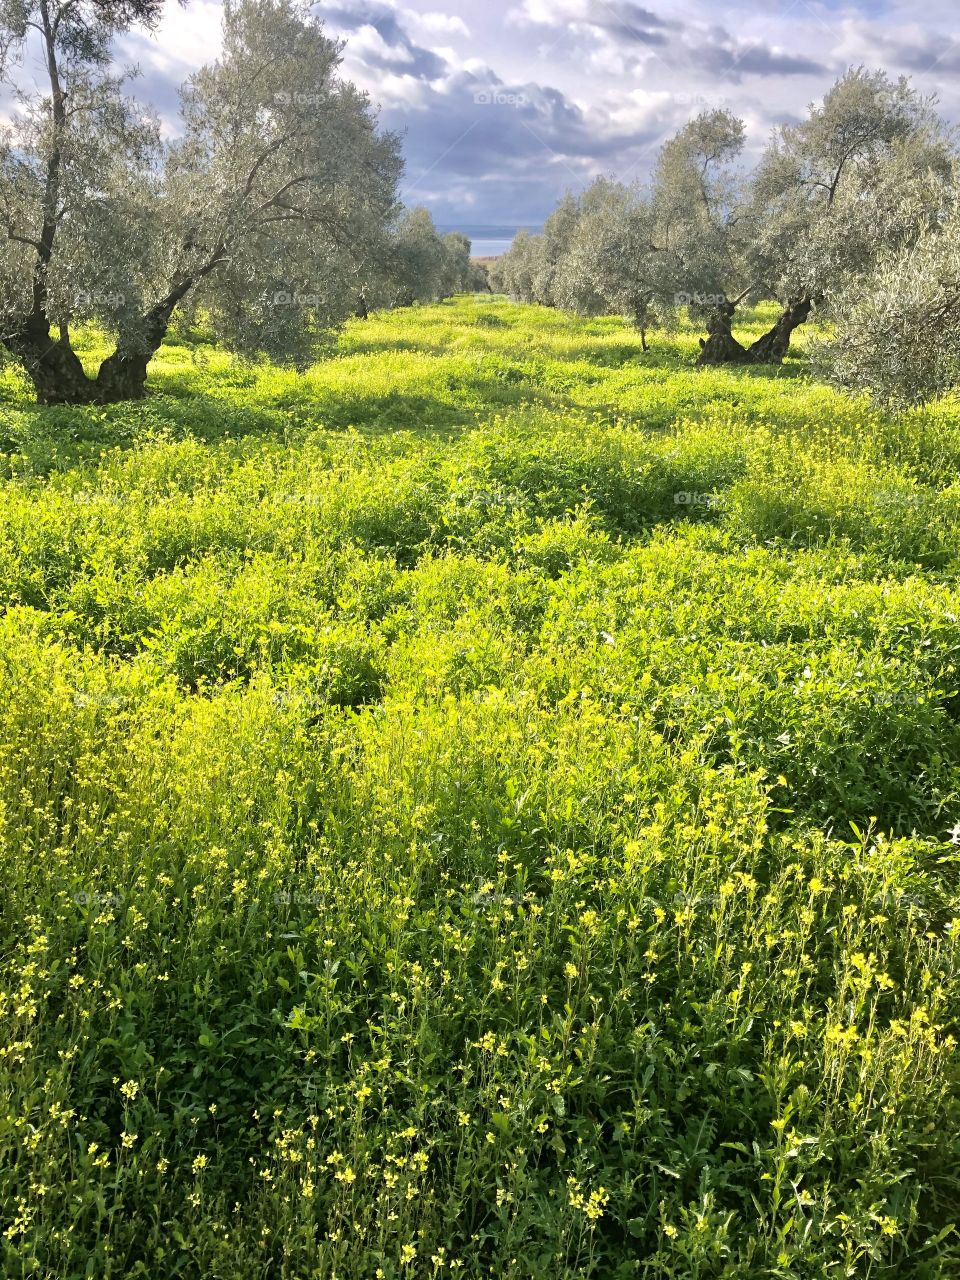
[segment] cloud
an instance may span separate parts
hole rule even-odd
[[[470,30],[461,17],[437,12],[418,13],[414,11],[408,11],[407,19],[412,30],[435,34],[461,35],[465,37],[470,37]]]
[[[219,52],[221,45],[222,6],[215,0],[195,0],[187,6],[168,5],[156,30],[151,33],[134,30],[117,41],[116,58],[125,66],[136,65],[140,74],[131,89],[134,94],[150,103],[159,114],[164,134],[174,137],[179,131],[179,89],[186,79]]]
[[[520,9],[513,11],[512,18],[517,25],[540,25],[554,27],[570,24],[608,34],[627,42],[652,43],[666,43],[669,32],[679,30],[680,24],[628,0],[523,0]]]
[[[415,129],[411,120],[403,141],[408,165],[401,195],[407,204],[427,203],[439,221],[452,222],[459,207],[475,211],[476,220],[501,221],[506,213],[518,223],[539,222],[565,190],[582,187],[600,173],[631,177],[643,167],[664,135],[661,104],[636,103],[628,117],[618,118],[607,108],[578,103],[554,87],[531,82],[505,82],[487,68],[460,73],[430,91]],[[395,124],[394,112],[386,111],[385,123]]]
[[[960,40],[941,31],[913,24],[899,29],[895,36],[862,21],[847,20],[842,24],[843,42],[842,47],[876,65],[895,66],[905,72],[925,76],[943,76],[960,72]]]
[[[913,75],[918,89],[939,92],[947,118],[960,118],[960,42],[954,37],[956,0],[925,0],[922,24],[913,0],[811,0],[762,6],[754,0],[728,0],[721,12],[701,0],[490,0],[426,0],[431,9],[413,8],[414,0],[330,0],[314,8],[333,36],[346,40],[342,73],[368,91],[381,110],[383,125],[402,133],[406,162],[405,199],[428,204],[438,221],[454,223],[459,215],[478,223],[539,222],[566,189],[583,185],[598,173],[644,178],[660,144],[698,111],[724,106],[746,119],[749,155],[755,155],[776,123],[796,118],[852,63]],[[171,1],[156,36],[130,35],[117,44],[121,62],[139,62],[144,76],[135,91],[157,107],[168,135],[178,131],[178,85],[220,49],[220,0],[190,0],[184,9]]]
[[[679,60],[690,66],[738,83],[746,76],[780,76],[819,75],[828,73],[827,65],[810,57],[788,53],[759,41],[736,41],[723,32],[717,34],[713,41],[687,45],[684,50],[686,57]]]
[[[515,25],[551,28],[561,34],[566,26],[591,42],[590,65],[599,70],[620,76],[659,59],[665,70],[693,70],[740,81],[745,75],[768,76],[812,75],[824,72],[824,63],[804,54],[790,53],[757,37],[738,40],[722,27],[703,23],[701,19],[666,19],[652,11],[625,0],[523,0],[519,8],[512,11],[511,20]]]
[[[429,80],[443,75],[447,66],[445,59],[433,50],[414,42],[402,21],[400,12],[391,5],[374,0],[359,0],[352,4],[324,4],[319,11],[326,24],[335,31],[350,36],[352,56],[364,62],[368,67],[412,75]]]

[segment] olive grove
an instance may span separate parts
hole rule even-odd
[[[908,311],[918,316],[937,276],[933,261],[951,260],[950,240],[942,240],[956,196],[955,141],[933,107],[903,79],[854,67],[799,122],[777,128],[752,170],[743,167],[746,132],[743,122],[726,109],[701,112],[663,145],[644,187],[599,178],[580,197],[566,196],[539,237],[523,232],[491,271],[491,284],[519,299],[564,307],[583,314],[623,314],[633,320],[642,333],[683,309],[703,328],[698,364],[781,363],[794,333],[812,314],[840,324],[848,367],[855,351],[867,352],[899,317],[905,345],[911,331],[934,360],[919,319],[910,330]],[[770,329],[747,346],[733,332],[743,304],[776,301],[780,311]],[[889,302],[891,277],[903,270],[920,273],[895,307]],[[838,365],[836,377],[863,386],[870,376]],[[888,298],[883,326],[874,312],[880,297]],[[951,290],[944,285],[945,297],[939,305],[950,308]],[[941,382],[950,362],[936,362]]]
[[[164,142],[155,116],[129,95],[126,80],[114,71],[110,45],[134,25],[150,26],[158,19],[158,0],[0,0],[0,76],[15,100],[15,111],[0,140],[0,342],[31,378],[40,402],[107,402],[143,396],[147,368],[180,305],[203,303],[218,336],[235,349],[296,357],[318,333],[353,312],[366,263],[387,259],[401,166],[398,140],[380,130],[366,97],[338,75],[340,48],[299,0],[228,0],[223,9],[223,53],[186,82],[181,95],[182,133]],[[116,344],[93,377],[86,373],[71,339],[72,326],[95,320]],[[36,90],[24,68],[24,51],[40,48],[47,84]]]

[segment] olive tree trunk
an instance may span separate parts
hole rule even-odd
[[[648,327],[650,319],[650,314],[648,305],[644,303],[639,303],[634,305],[633,318],[633,324],[635,329],[639,332],[641,339],[642,352],[646,352],[649,350],[647,338]]]
[[[700,352],[697,362],[697,366],[705,366],[749,362],[746,350],[732,335],[732,325],[736,307],[734,303],[728,301],[713,310],[708,316],[706,323],[708,337],[700,340]]]
[[[732,336],[732,325],[736,307],[729,302],[715,310],[707,319],[708,338],[700,340],[700,354],[697,361],[698,366],[732,364],[781,364],[788,351],[793,332],[808,319],[812,306],[811,298],[802,298],[788,303],[770,330],[746,348]]]
[[[208,265],[194,275],[181,277],[167,295],[119,333],[114,351],[102,363],[95,378],[87,376],[64,328],[59,338],[54,340],[44,309],[37,309],[20,324],[11,326],[0,340],[23,367],[34,386],[38,403],[46,405],[67,404],[109,404],[145,398],[148,366],[166,336],[173,312],[194,285],[214,268],[220,260],[218,252]]]
[[[148,364],[165,337],[170,316],[165,319],[152,316],[152,323],[127,334],[121,333],[114,352],[102,362],[95,378],[88,377],[68,337],[54,338],[45,324],[29,324],[4,336],[3,343],[20,364],[32,383],[38,404],[61,405],[107,404],[145,398]]]
[[[3,338],[3,344],[20,364],[32,382],[38,403],[51,405],[58,404],[83,404],[92,402],[94,386],[86,374],[78,357],[71,347],[68,337],[53,338],[48,322],[43,317],[30,317],[21,325],[10,330]]]
[[[747,350],[747,355],[753,363],[781,363],[788,352],[793,331],[808,319],[812,306],[812,299],[804,298],[787,304],[772,328],[755,341]]]
[[[147,370],[150,362],[166,336],[173,310],[187,291],[187,287],[173,291],[146,313],[135,327],[119,336],[115,350],[101,365],[96,378],[97,393],[94,398],[101,403],[114,403],[125,400],[140,399],[145,397]]]

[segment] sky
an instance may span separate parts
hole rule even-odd
[[[756,3],[675,0],[461,0],[331,0],[315,7],[330,34],[346,41],[341,73],[369,92],[384,125],[402,134],[406,168],[401,194],[405,205],[425,205],[443,228],[538,226],[567,190],[579,191],[599,173],[626,181],[645,178],[661,143],[701,110],[726,106],[747,123],[750,155],[762,148],[775,124],[795,120],[852,64],[909,75],[918,89],[939,95],[941,113],[960,123],[960,4],[955,0],[760,0]],[[140,93],[155,104],[170,132],[177,132],[177,88],[191,71],[217,55],[221,6],[213,0],[188,0],[184,9],[171,1],[156,34],[126,36],[119,54],[141,67]]]

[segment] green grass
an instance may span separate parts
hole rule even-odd
[[[193,332],[162,349],[145,403],[104,409],[34,409],[13,370],[0,381],[0,891],[3,895],[0,1080],[0,1272],[6,1277],[254,1280],[468,1278],[950,1277],[960,1273],[960,1085],[960,850],[950,834],[960,818],[960,406],[952,402],[894,421],[807,378],[801,352],[780,370],[695,371],[696,333],[657,334],[648,355],[626,326],[494,301],[462,299],[360,321],[306,374],[235,362]]]

